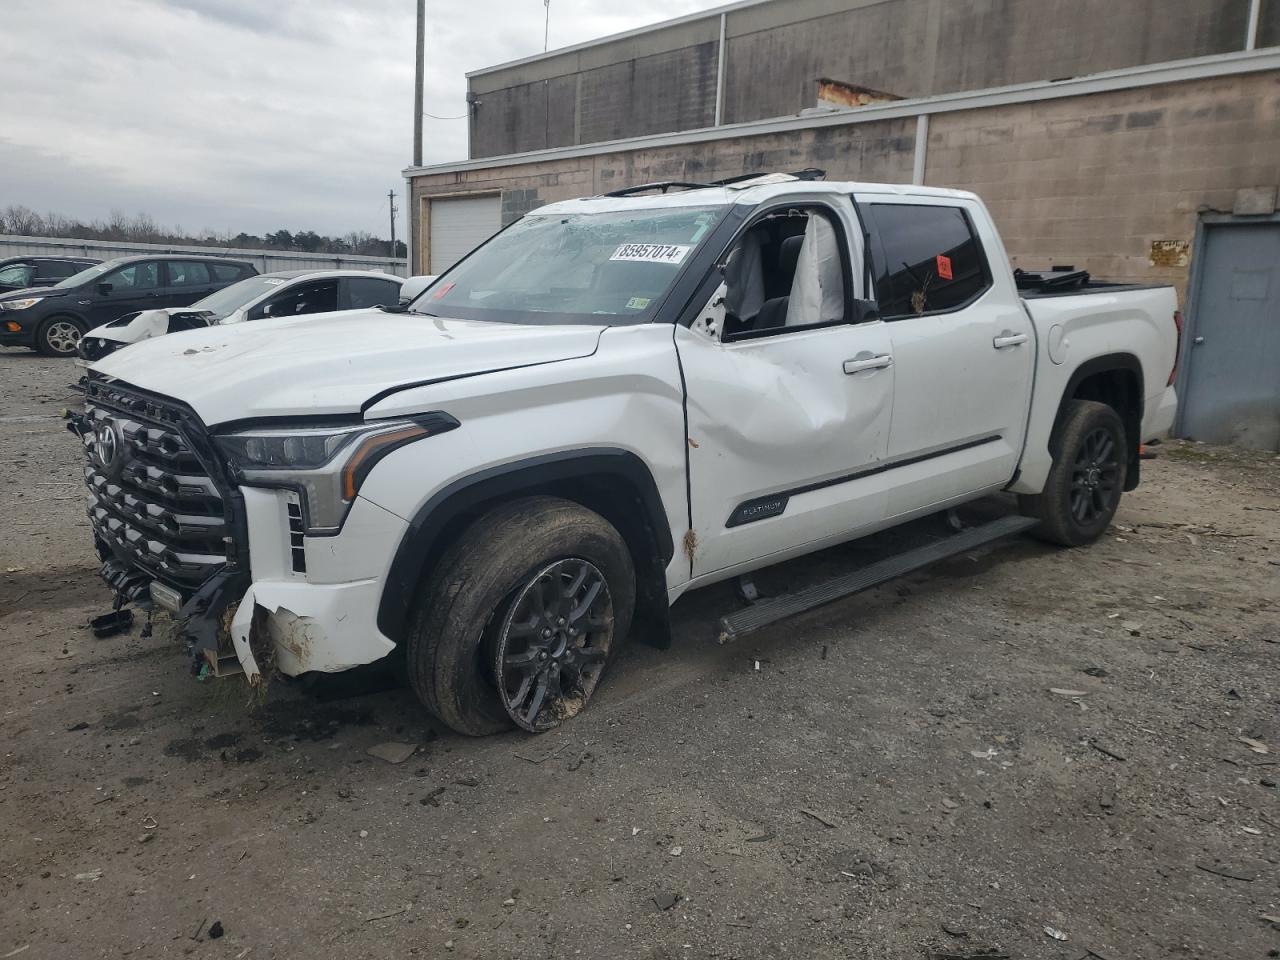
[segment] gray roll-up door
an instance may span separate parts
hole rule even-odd
[[[477,197],[442,198],[430,201],[429,230],[430,274],[437,275],[442,273],[481,243],[498,231],[501,225],[501,199],[498,194]]]

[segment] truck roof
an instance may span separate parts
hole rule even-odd
[[[673,189],[666,193],[623,196],[594,196],[552,203],[531,211],[532,215],[550,215],[570,213],[600,213],[625,210],[638,210],[738,204],[753,206],[784,196],[822,194],[847,195],[852,193],[976,200],[976,194],[965,191],[908,184],[867,183],[852,181],[814,181],[788,177],[769,177],[730,185],[688,189]]]

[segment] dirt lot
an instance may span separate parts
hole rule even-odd
[[[6,668],[0,679],[0,957],[298,957],[919,958],[993,951],[1015,958],[1280,957],[1280,860],[1280,457],[1166,444],[1102,543],[1067,553],[1025,539],[945,565],[725,648],[713,642],[714,616],[737,603],[725,587],[681,600],[672,651],[631,644],[583,717],[541,739],[512,734],[475,742],[435,730],[403,688],[362,694],[277,681],[257,708],[236,681],[195,683],[183,652],[159,631],[94,641],[84,621],[108,608],[83,515],[78,446],[56,416],[73,399],[70,364],[0,350],[0,530],[0,625]],[[771,570],[759,579],[765,591],[845,569],[893,546],[883,537]],[[387,741],[416,742],[419,751],[399,766],[368,756],[366,748]],[[894,537],[940,533],[935,521]]]

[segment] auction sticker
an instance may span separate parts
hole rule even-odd
[[[613,261],[648,262],[657,263],[680,264],[694,247],[687,245],[642,244],[622,244],[609,259]]]

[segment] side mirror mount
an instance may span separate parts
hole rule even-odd
[[[113,284],[109,282],[103,281],[97,284],[97,292],[101,295],[109,295],[113,289]]]

